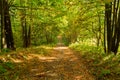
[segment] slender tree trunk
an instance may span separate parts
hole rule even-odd
[[[98,24],[99,28],[98,29],[97,42],[97,46],[100,46],[101,38],[101,18],[100,13],[97,12],[98,16],[98,21],[99,23]]]
[[[105,18],[106,22],[107,26],[106,24],[107,30],[107,53],[110,53],[111,52],[112,40],[112,35],[111,37],[112,33],[111,30],[112,32],[111,27],[111,19],[112,7],[112,3],[108,3],[110,4],[106,3],[105,6]]]
[[[120,22],[120,7],[119,3],[120,5],[119,0],[114,0],[114,2],[113,7],[114,5],[113,10],[113,17],[114,15],[113,20],[113,24],[112,24],[114,28],[113,35],[113,40],[114,42],[112,48],[112,52],[114,52],[116,54],[117,53],[120,40],[120,24],[119,26]]]
[[[32,1],[30,0],[27,1],[31,1],[30,6],[31,4],[30,9],[30,24],[28,30],[28,46],[32,45],[31,44],[31,30],[33,21],[32,20]]]
[[[28,48],[26,47],[28,47],[27,42],[27,38],[28,40],[27,35],[27,22],[25,17],[25,26],[23,26],[24,30],[23,28],[24,32],[23,30],[24,34],[23,38],[24,40],[24,47]],[[24,13],[26,14],[26,12]],[[26,16],[27,15],[25,15],[25,16]]]
[[[107,39],[106,41],[106,26],[105,17],[104,20],[104,52],[106,53],[107,52],[106,43]]]
[[[116,37],[117,35],[116,40],[116,41],[114,45],[115,45],[113,49],[112,47],[112,51],[116,54],[118,50],[120,39],[120,9],[118,14],[119,14],[118,16],[118,20],[116,21],[118,21],[116,26],[117,28],[116,27],[117,31],[115,32],[117,32]]]
[[[28,26],[26,15],[26,10],[24,8],[22,11],[21,9],[21,13],[20,17],[21,15],[21,19],[22,33],[23,43],[23,47],[27,48],[28,47],[30,46],[31,40],[31,26]],[[23,0],[20,0],[20,3],[23,7]],[[25,7],[25,2],[24,5]]]
[[[5,34],[4,27],[4,0],[1,0],[0,2],[1,6],[0,10],[1,9],[0,13],[1,15],[1,49],[6,48],[7,48],[7,45],[5,40],[5,36],[4,32]]]
[[[107,51],[108,53],[113,52],[115,55],[117,53],[119,45],[120,39],[120,5],[119,0],[114,0],[113,2],[107,3],[105,5],[105,23],[106,21],[105,25],[107,29]]]

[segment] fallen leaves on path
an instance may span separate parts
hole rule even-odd
[[[48,55],[46,56],[41,56],[40,54],[36,54],[32,53],[26,54],[22,57],[23,54],[20,54],[21,57],[18,59],[14,59],[16,58],[10,59],[12,60],[17,64],[16,67],[18,73],[19,71],[18,79],[16,80],[95,80],[93,76],[90,74],[89,69],[87,69],[83,62],[83,60],[81,56],[77,54],[71,50],[67,47],[56,47],[52,49],[49,49],[48,51]],[[20,62],[15,62],[15,60],[22,61]]]

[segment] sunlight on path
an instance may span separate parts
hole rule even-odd
[[[57,50],[62,49],[63,50],[68,49],[68,47],[55,47],[52,49]]]
[[[67,47],[54,47],[53,49],[49,49],[49,55],[47,56],[42,56],[38,54],[33,54],[35,53],[28,54],[29,59],[26,60],[24,64],[22,63],[20,70],[22,70],[22,74],[21,75],[20,80],[95,80],[93,76],[89,73],[89,71],[83,63],[83,61],[81,57],[81,56],[76,55],[76,53],[72,51],[72,50]]]
[[[92,75],[89,74],[89,72],[82,62],[80,57],[78,57],[67,47],[55,47],[52,49],[56,52],[52,54],[56,54],[51,57],[52,62],[46,61],[48,60],[47,57],[45,58],[44,59],[46,63],[44,63],[44,67],[45,67],[49,70],[40,73],[40,72],[35,75],[38,76],[42,79],[39,80],[47,80],[45,79],[50,80],[95,80]],[[41,60],[40,57],[39,59]]]

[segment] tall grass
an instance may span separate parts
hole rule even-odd
[[[119,78],[120,74],[120,54],[115,55],[111,53],[112,54],[107,55],[109,54],[104,53],[104,50],[102,46],[99,46],[99,47],[95,45],[88,42],[82,42],[84,43],[80,42],[75,42],[77,43],[70,44],[72,45],[68,46],[76,51],[78,51],[78,53],[80,53],[85,60],[85,62],[87,65],[87,66],[91,72],[96,78],[96,80],[120,80],[120,76]]]

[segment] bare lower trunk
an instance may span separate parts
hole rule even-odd
[[[4,47],[6,43],[8,49],[15,50],[14,43],[12,30],[10,17],[9,10],[9,6],[7,1],[6,0],[2,0],[1,4],[2,3],[1,7],[2,6],[1,10],[2,8],[1,12],[2,10],[2,14],[1,18],[2,20],[1,21],[2,25],[1,30],[2,34],[1,32],[2,36],[2,41],[1,39],[2,43],[1,41],[2,45],[1,48],[6,48]]]

